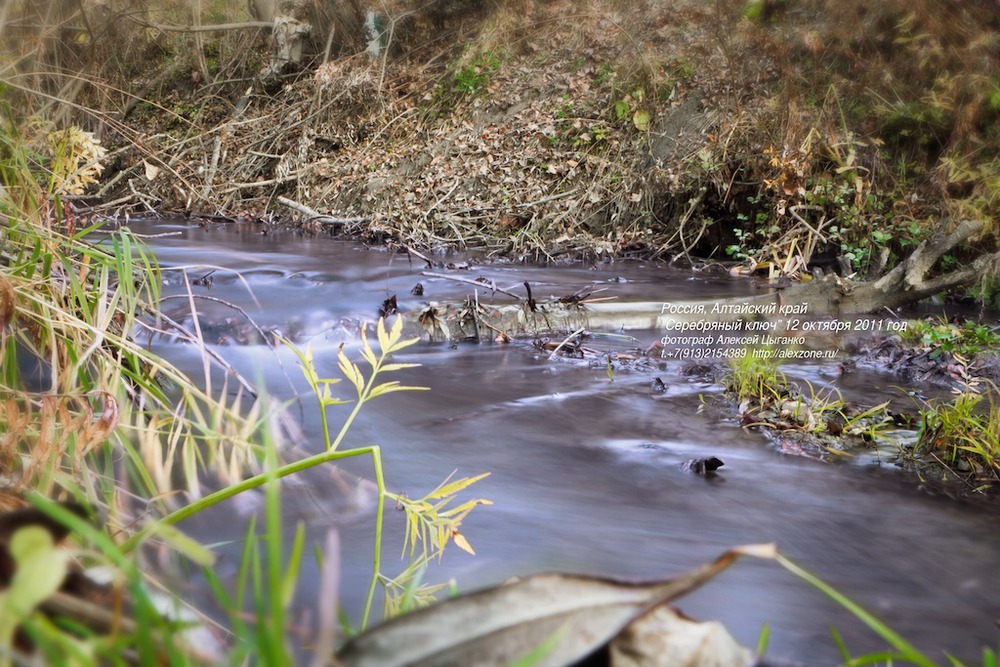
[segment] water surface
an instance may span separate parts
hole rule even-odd
[[[645,579],[673,575],[712,558],[733,545],[774,541],[791,557],[870,609],[918,646],[940,658],[942,649],[971,659],[999,638],[994,619],[1000,618],[1000,535],[996,513],[918,492],[915,481],[888,464],[868,462],[832,464],[779,453],[763,435],[740,428],[713,383],[684,375],[675,364],[653,373],[620,371],[610,381],[604,367],[550,360],[528,343],[451,345],[424,342],[398,355],[398,360],[422,364],[397,378],[432,391],[395,394],[371,404],[345,446],[381,445],[389,487],[419,497],[450,475],[492,474],[473,489],[496,504],[474,511],[462,528],[478,553],[474,557],[452,548],[428,580],[455,580],[462,591],[497,583],[514,574],[553,570]],[[159,223],[133,226],[139,232],[180,234],[150,241],[162,266],[199,265],[218,267],[210,286],[193,286],[193,292],[242,306],[262,327],[292,332],[314,345],[320,371],[335,377],[339,343],[357,344],[348,322],[372,317],[385,297],[396,294],[402,310],[419,309],[424,301],[466,298],[474,287],[423,275],[424,263],[352,243],[285,234],[262,236],[258,230]],[[771,562],[743,561],[678,605],[695,618],[720,620],[745,644],[753,646],[765,621],[771,625],[770,657],[810,664],[836,664],[839,657],[827,629],[834,625],[854,652],[885,648],[865,628],[821,594]],[[742,280],[698,275],[655,264],[623,263],[545,267],[495,263],[454,272],[466,278],[484,276],[515,292],[528,279],[538,298],[606,287],[608,295],[644,301],[721,298],[752,293],[756,288]],[[346,512],[334,498],[337,484],[327,471],[317,471],[289,488],[288,531],[298,519],[306,521],[310,540],[322,543],[328,527],[338,527],[343,551],[343,603],[350,617],[358,619],[370,571],[370,512]],[[320,447],[319,417],[290,352],[220,340],[218,350],[248,377],[263,379],[272,395],[304,398],[293,412],[301,421],[307,447]],[[870,404],[901,395],[899,377],[857,371],[843,376],[836,364],[794,364],[785,370],[820,387],[841,387],[848,398]],[[207,542],[224,543],[221,570],[233,569],[252,502],[238,501],[184,525]],[[726,461],[717,478],[706,479],[681,472],[682,461],[710,454]],[[202,367],[191,347],[157,341],[157,351],[195,373]],[[387,572],[394,572],[402,538],[400,513],[388,512]],[[307,557],[297,605],[311,606],[316,567]],[[240,316],[221,302],[198,301],[203,320]],[[182,273],[166,271],[165,294],[184,294]],[[371,477],[370,464],[361,460],[345,463],[347,471]],[[662,334],[630,331],[641,348]],[[655,375],[669,387],[664,394],[650,388]],[[204,276],[211,268],[189,268],[189,279]],[[422,298],[409,294],[419,280],[426,288]],[[481,290],[480,299],[510,300]],[[167,301],[180,313],[184,303]]]

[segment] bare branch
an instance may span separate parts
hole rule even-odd
[[[251,29],[272,29],[273,23],[265,22],[253,21],[255,22],[248,22],[221,24],[194,26],[189,26],[169,24],[148,24],[139,22],[145,27],[167,32],[196,33],[202,32],[225,31]]]
[[[317,222],[323,224],[347,224],[368,222],[371,218],[363,217],[339,217],[323,214],[305,205],[282,196],[278,196],[277,201],[287,207],[291,208],[308,217],[310,222]]]

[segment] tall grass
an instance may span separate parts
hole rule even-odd
[[[408,366],[389,362],[390,355],[415,341],[402,339],[401,320],[388,330],[380,320],[377,327],[378,353],[364,335],[361,354],[371,367],[366,375],[341,351],[339,369],[356,395],[352,409],[335,434],[327,421],[326,409],[350,401],[334,398],[330,388],[340,380],[319,378],[309,350],[297,353],[323,413],[326,448],[316,455],[288,463],[280,462],[281,435],[269,426],[275,408],[227,366],[228,381],[211,392],[135,342],[131,333],[154,325],[161,272],[150,252],[127,230],[104,229],[101,224],[80,225],[63,199],[75,175],[92,173],[96,165],[77,163],[75,146],[64,142],[55,155],[34,151],[8,108],[0,121],[0,337],[0,456],[7,495],[25,498],[72,530],[87,562],[104,564],[114,570],[123,611],[111,626],[99,622],[103,612],[92,606],[71,622],[62,613],[34,614],[35,602],[15,618],[0,610],[0,625],[22,626],[50,664],[139,663],[197,664],[211,658],[183,639],[182,624],[162,618],[148,590],[156,587],[144,566],[144,547],[157,545],[174,559],[184,559],[207,568],[206,577],[232,621],[233,658],[280,664],[288,662],[286,611],[292,601],[304,545],[301,527],[288,550],[282,537],[279,479],[308,468],[353,456],[371,456],[379,494],[373,522],[375,541],[371,581],[360,627],[368,625],[378,587],[384,588],[387,614],[431,597],[433,587],[420,584],[423,570],[450,542],[472,551],[458,527],[481,499],[450,507],[456,495],[479,478],[448,481],[418,500],[391,492],[385,483],[378,446],[346,448],[345,438],[357,414],[370,399],[409,388],[380,377]],[[251,591],[225,591],[212,569],[213,554],[173,528],[174,524],[256,486],[265,488],[264,549],[258,551],[254,524],[250,528],[239,582]],[[380,563],[384,503],[393,502],[406,511],[408,563],[401,575],[388,576]],[[54,501],[71,499],[96,509],[107,518],[102,530],[72,515]],[[205,342],[176,324],[177,333],[208,354]],[[217,490],[203,488],[208,478],[223,482]],[[74,165],[62,174],[53,173],[52,164]],[[242,622],[246,601],[256,621]]]
[[[977,479],[987,485],[1000,481],[1000,408],[995,399],[996,387],[992,386],[992,392],[986,395],[970,392],[960,394],[949,401],[929,402],[921,409],[916,454],[937,456],[952,468],[962,466],[974,472]]]
[[[226,480],[253,468],[259,452],[253,436],[261,431],[260,408],[251,408],[238,399],[228,403],[209,394],[184,375],[135,343],[131,337],[143,314],[155,312],[160,274],[152,255],[126,230],[103,230],[100,224],[82,223],[64,201],[74,182],[99,165],[77,163],[78,146],[65,142],[49,154],[37,149],[9,108],[0,108],[0,360],[0,444],[4,495],[17,498],[31,493],[44,508],[52,507],[48,499],[74,499],[98,510],[108,518],[97,544],[129,586],[137,621],[150,620],[135,591],[142,583],[140,561],[126,561],[116,551],[115,540],[151,520],[159,508],[178,504],[179,491],[198,496],[203,476],[209,473]],[[96,658],[105,649],[79,648],[80,632],[56,639],[58,626],[40,620],[32,628],[47,652],[81,653]],[[107,648],[117,655],[146,654],[142,646],[110,644]],[[181,544],[159,532],[158,541]],[[174,473],[175,461],[184,473]]]
[[[63,488],[96,502],[102,493],[122,484],[149,496],[173,490],[180,481],[193,494],[200,494],[199,467],[230,475],[254,460],[253,436],[261,428],[260,416],[237,400],[229,404],[207,393],[187,377],[137,344],[130,334],[143,323],[140,316],[156,311],[160,273],[154,259],[127,229],[105,231],[100,223],[81,225],[63,199],[68,177],[51,172],[48,165],[67,159],[63,155],[47,156],[33,151],[8,111],[0,122],[0,153],[4,155],[0,197],[0,213],[5,223],[0,236],[0,289],[3,332],[0,342],[2,409],[5,416],[4,451],[14,469],[13,485],[39,487],[51,494],[66,481],[55,473],[62,467],[84,473],[83,488]],[[134,478],[111,480],[86,475],[85,456],[123,452],[134,465]],[[181,462],[184,475],[173,475],[174,458]],[[163,387],[169,386],[177,398],[169,397]],[[73,152],[73,145],[59,150]]]
[[[741,401],[748,400],[756,404],[769,404],[787,395],[789,386],[787,378],[779,369],[779,364],[772,358],[752,355],[748,349],[745,354],[729,359],[729,371],[723,379],[724,387]]]

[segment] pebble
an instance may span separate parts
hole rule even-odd
[[[724,465],[723,461],[714,456],[688,460],[683,463],[681,467],[686,472],[690,472],[701,475],[714,475],[716,470]]]

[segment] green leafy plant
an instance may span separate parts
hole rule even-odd
[[[15,632],[19,626],[29,619],[37,607],[54,593],[62,584],[68,570],[68,553],[56,547],[51,533],[42,526],[29,525],[14,531],[8,546],[15,570],[8,588],[0,594],[0,646],[9,647],[13,645]],[[6,655],[0,658],[0,665],[11,665],[10,657]]]
[[[754,259],[760,257],[764,250],[755,243],[756,234],[752,229],[748,229],[749,225],[749,219],[747,214],[737,214],[737,221],[739,225],[733,228],[732,232],[737,242],[726,246],[726,254],[738,260]]]
[[[449,481],[422,498],[410,499],[386,489],[378,446],[343,449],[344,438],[362,406],[380,395],[411,389],[381,376],[408,366],[388,362],[389,356],[415,341],[403,340],[401,320],[388,331],[382,321],[377,324],[378,352],[363,335],[360,353],[371,369],[367,375],[340,350],[340,371],[356,395],[352,402],[332,396],[334,381],[318,377],[310,351],[297,353],[323,413],[325,450],[304,460],[278,464],[274,436],[266,426],[267,400],[227,365],[227,383],[213,387],[208,370],[214,360],[196,327],[194,333],[162,314],[155,332],[164,325],[205,353],[206,383],[203,387],[147,350],[133,337],[151,325],[142,318],[157,311],[159,268],[147,250],[126,230],[93,238],[100,225],[79,228],[73,214],[62,206],[58,188],[72,188],[73,169],[89,175],[83,162],[64,159],[57,179],[44,151],[32,151],[8,112],[0,121],[0,215],[0,361],[0,442],[15,490],[37,489],[34,501],[58,518],[62,509],[44,498],[61,493],[93,506],[111,508],[109,524],[100,530],[74,517],[63,516],[79,538],[89,542],[127,585],[134,603],[135,625],[113,637],[56,623],[47,616],[31,613],[36,603],[13,588],[0,618],[4,634],[21,625],[32,636],[49,663],[91,664],[106,659],[120,665],[138,655],[144,665],[165,657],[174,664],[190,664],[200,659],[184,645],[178,624],[163,618],[144,592],[148,575],[133,561],[137,548],[152,542],[211,571],[212,554],[179,532],[173,525],[246,490],[266,486],[265,550],[247,547],[243,582],[252,587],[259,623],[244,625],[244,653],[277,664],[287,656],[285,612],[298,571],[303,543],[298,531],[288,551],[281,540],[278,479],[343,457],[372,456],[379,496],[374,522],[373,574],[360,627],[368,624],[377,585],[386,587],[387,608],[403,608],[400,590],[410,591],[410,605],[427,602],[426,588],[413,584],[430,560],[437,559],[449,542],[472,551],[460,527],[470,511],[485,500],[454,503],[455,495],[481,477]],[[402,576],[390,579],[381,568],[382,513],[386,502],[398,503],[420,527],[409,543],[413,561]],[[122,512],[119,499],[122,489],[150,501],[151,514],[136,519]],[[326,408],[349,402],[354,404],[343,424],[335,432],[327,422]],[[35,562],[44,563],[52,551],[34,539],[27,540]],[[225,486],[206,495],[203,475],[211,470]],[[195,500],[176,509],[178,484],[184,485]],[[27,377],[32,362],[40,368],[37,381]],[[30,578],[35,569],[30,565],[18,576]],[[51,587],[32,584],[41,595]],[[263,463],[263,472],[246,475]],[[121,534],[117,545],[108,535]]]
[[[0,114],[0,154],[5,156],[0,172],[0,212],[5,222],[0,234],[0,348],[0,411],[3,415],[7,462],[15,465],[14,487],[31,487],[51,493],[60,487],[100,504],[107,500],[119,480],[103,473],[104,462],[124,451],[126,464],[118,470],[138,483],[137,490],[152,497],[175,489],[178,480],[172,476],[179,465],[189,489],[197,494],[200,483],[195,467],[214,469],[225,477],[253,462],[253,435],[257,428],[253,409],[245,412],[245,400],[253,391],[244,380],[235,398],[217,399],[211,387],[201,387],[138,343],[134,335],[145,327],[159,331],[142,317],[157,310],[160,270],[152,256],[128,229],[101,234],[101,224],[83,224],[62,203],[60,191],[81,188],[93,174],[81,155],[97,156],[95,146],[80,154],[69,139],[56,144],[72,154],[65,157],[30,150],[31,140],[8,112]],[[183,338],[199,344],[198,336],[168,318],[160,320]]]
[[[751,260],[762,264],[767,259],[779,266],[786,264],[789,252],[793,252],[798,242],[793,236],[786,244],[785,231],[779,220],[767,210],[764,194],[746,196],[746,209],[735,214],[735,223],[732,232],[736,242],[725,247],[726,254],[738,260]]]
[[[165,617],[149,589],[147,576],[106,532],[67,508],[37,493],[30,493],[27,498],[33,505],[56,522],[68,529],[78,547],[69,551],[62,547],[48,552],[48,542],[38,541],[36,555],[48,554],[38,565],[56,558],[85,557],[87,562],[105,567],[114,573],[115,584],[110,596],[122,606],[127,595],[129,614],[111,613],[106,608],[83,598],[72,605],[63,594],[55,609],[80,618],[71,622],[58,612],[34,613],[23,620],[22,629],[48,664],[94,665],[103,664],[152,664],[199,665],[208,663],[208,658],[184,638],[185,623]],[[63,578],[46,577],[46,591],[62,585]]]
[[[503,60],[498,52],[486,52],[479,54],[468,63],[458,69],[453,76],[451,87],[453,92],[461,96],[474,96],[483,92],[489,82],[502,65]]]
[[[883,652],[852,658],[838,635],[834,631],[834,637],[841,649],[846,665],[885,664],[890,665],[899,660],[924,667],[935,667],[935,663],[888,626],[862,607],[832,586],[779,553],[774,557],[779,564],[800,578],[809,583],[846,609],[889,644],[895,650],[891,652]]]
[[[780,370],[777,362],[767,357],[745,354],[730,359],[728,372],[722,381],[726,390],[734,394],[740,401],[749,400],[758,404],[772,402],[778,398],[788,395],[788,380]]]
[[[634,127],[641,132],[645,133],[650,131],[651,113],[645,102],[646,94],[643,87],[638,87],[615,101],[613,108],[614,118],[620,122],[630,119]]]
[[[888,401],[859,412],[846,410],[847,403],[836,389],[816,390],[811,383],[793,383],[788,380],[772,356],[748,354],[729,359],[730,370],[722,381],[727,391],[738,401],[745,421],[751,421],[756,426],[765,426],[787,432],[794,431],[817,435],[854,436],[865,442],[873,442],[887,429],[893,427],[893,420],[887,411]],[[838,447],[827,441],[826,451],[841,451]]]
[[[981,394],[966,392],[949,401],[927,402],[921,410],[917,444],[914,451],[916,455],[930,454],[942,457],[945,463],[954,466],[964,459],[983,482],[1000,482],[1000,434],[996,427],[1000,419],[1000,408],[990,394],[989,400]]]
[[[490,504],[489,500],[475,499],[454,508],[445,509],[456,494],[484,476],[460,479],[441,486],[421,498],[414,499],[389,491],[385,483],[380,448],[374,445],[343,450],[339,449],[360,409],[372,398],[394,392],[418,390],[422,388],[403,386],[397,381],[375,383],[380,374],[406,368],[413,364],[387,363],[391,354],[415,343],[418,339],[402,340],[402,318],[397,318],[391,330],[387,331],[381,318],[376,327],[380,350],[378,355],[371,346],[366,334],[362,334],[362,357],[370,364],[371,372],[367,378],[342,350],[338,353],[341,372],[353,387],[357,395],[353,408],[334,438],[325,413],[327,407],[341,405],[349,402],[333,396],[330,388],[341,379],[325,379],[318,376],[310,349],[303,352],[293,349],[299,358],[306,379],[310,382],[322,412],[326,446],[324,451],[297,461],[285,464],[221,489],[167,515],[157,522],[158,526],[174,524],[238,494],[292,474],[326,463],[346,458],[371,456],[378,495],[374,524],[375,540],[372,568],[373,572],[361,623],[362,630],[368,624],[377,587],[381,583],[386,593],[388,610],[397,609],[401,584],[432,560],[440,558],[449,541],[471,553],[472,548],[459,530],[463,520],[476,506]],[[403,577],[390,578],[382,572],[382,543],[384,507],[389,501],[406,510],[408,521],[408,545],[417,565],[411,564]],[[148,528],[127,540],[123,548],[129,552],[144,541],[154,530]]]
[[[908,320],[903,336],[906,342],[931,348],[930,356],[935,359],[945,353],[953,353],[969,358],[984,352],[1000,349],[1000,334],[993,328],[987,325],[970,321],[959,324],[954,324],[943,319]]]

